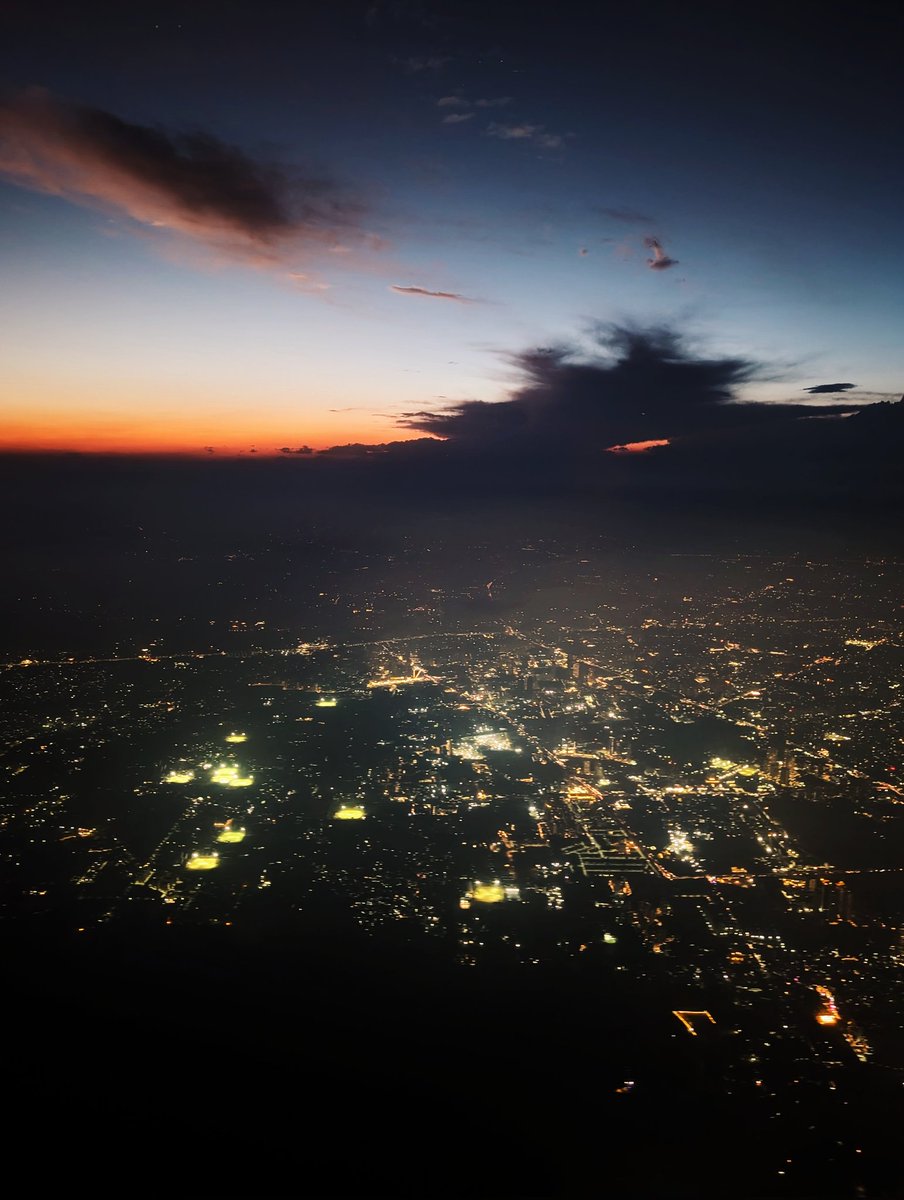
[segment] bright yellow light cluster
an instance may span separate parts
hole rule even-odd
[[[247,834],[244,828],[224,828],[220,833],[217,838],[218,843],[225,844],[234,844],[241,843]]]
[[[506,896],[505,889],[501,884],[495,882],[490,884],[475,883],[470,893],[471,900],[481,903],[498,903],[504,900]]]
[[[248,735],[242,732],[232,732],[226,736],[225,741],[228,743],[238,744],[246,741]]]
[[[337,810],[334,815],[334,819],[339,820],[360,820],[366,818],[366,812],[364,807],[359,805],[347,805],[343,804]]]
[[[188,869],[198,871],[215,869],[219,866],[219,855],[215,852],[207,854],[194,851],[185,864]]]
[[[172,784],[184,784],[192,781],[195,777],[195,772],[192,770],[182,770],[174,769],[169,772],[165,778],[164,782]]]
[[[329,708],[336,707],[338,703],[337,699],[333,697],[328,697],[322,696],[315,702],[315,706],[319,708]]]
[[[212,783],[232,787],[246,787],[252,785],[254,781],[254,777],[250,775],[246,776],[240,775],[240,769],[234,765],[221,764],[211,771],[210,779]]]

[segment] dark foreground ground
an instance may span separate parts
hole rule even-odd
[[[222,929],[105,932],[88,943],[49,931],[4,939],[10,1011],[6,1026],[6,1091],[15,1109],[7,1130],[6,1170],[22,1169],[46,1191],[85,1186],[93,1195],[336,1196],[891,1197],[900,1195],[897,1138],[902,1106],[896,1094],[872,1091],[868,1107],[851,1092],[849,1128],[862,1133],[863,1155],[840,1153],[835,1142],[837,1115],[822,1111],[816,1098],[777,1122],[766,1105],[725,1094],[733,1050],[726,1040],[675,1036],[674,1020],[650,990],[594,962],[548,971],[454,968],[403,948],[316,935],[287,944],[274,929],[265,937],[226,938]]]

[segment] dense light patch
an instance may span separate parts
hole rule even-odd
[[[506,897],[505,887],[497,882],[487,884],[477,883],[476,882],[470,893],[471,899],[477,902],[490,904],[502,902]]]
[[[251,786],[254,781],[254,777],[250,775],[240,775],[240,769],[237,765],[221,764],[211,770],[210,781],[216,784],[235,788]]]
[[[215,869],[219,866],[219,856],[217,852],[205,853],[194,851],[186,862],[187,869],[195,871],[203,871]]]
[[[164,782],[171,784],[184,784],[192,781],[195,777],[195,772],[189,769],[185,770],[173,769],[165,777]]]
[[[334,819],[343,821],[356,820],[363,820],[366,816],[366,811],[364,807],[360,805],[350,805],[342,804],[334,814]]]
[[[825,1026],[832,1026],[839,1023],[840,1016],[833,993],[826,987],[818,984],[814,989],[821,998],[823,1002],[816,1014],[816,1019],[819,1024]]]
[[[220,833],[217,838],[218,843],[225,844],[237,844],[242,842],[246,836],[246,832],[244,828],[224,828]]]

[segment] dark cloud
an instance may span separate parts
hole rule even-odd
[[[646,236],[643,240],[645,247],[652,251],[652,257],[647,259],[647,266],[653,270],[665,270],[678,265],[679,260],[670,257],[665,251],[659,239],[653,236]]]
[[[477,299],[470,298],[460,294],[443,291],[436,291],[416,286],[390,285],[390,290],[398,294],[438,299],[457,302],[463,304],[471,304],[478,303]]]
[[[285,455],[312,455],[313,451],[310,447],[306,446],[296,448],[284,447],[279,448],[279,453]]]
[[[373,444],[360,443],[349,443],[349,444],[333,446],[317,452],[317,459],[369,459],[386,456],[390,452],[392,447],[405,444],[403,443]]]
[[[404,413],[400,425],[446,439],[453,445],[545,456],[596,454],[610,447],[720,433],[767,424],[772,428],[820,411],[811,404],[746,403],[738,399],[738,387],[763,375],[762,365],[746,358],[708,357],[694,351],[676,331],[666,328],[639,329],[614,326],[597,330],[595,350],[589,355],[573,347],[542,348],[517,355],[512,361],[522,379],[508,399],[499,402],[465,401],[443,410]]]
[[[648,225],[654,224],[654,218],[629,208],[609,207],[598,206],[593,210],[613,220],[625,223]]]
[[[851,520],[888,524],[904,511],[904,487],[899,464],[904,453],[904,402],[864,404],[860,398],[804,396],[799,402],[757,402],[741,398],[742,385],[776,380],[773,370],[748,358],[705,354],[672,328],[599,327],[590,351],[578,344],[536,349],[510,358],[519,376],[507,399],[496,402],[465,400],[442,408],[402,414],[398,424],[438,440],[386,447],[371,463],[387,465],[381,487],[390,479],[410,496],[435,495],[452,504],[467,477],[469,498],[502,498],[584,505],[605,504],[601,516],[623,502],[664,520],[693,521],[717,513],[740,520],[777,522],[829,513],[830,521]]]
[[[818,385],[801,390],[811,394],[828,394],[844,392],[856,387],[857,385],[853,383],[833,383]]]
[[[301,179],[202,132],[173,133],[127,121],[107,111],[61,101],[43,90],[29,89],[0,104],[0,174],[24,187],[125,214],[141,225],[185,236],[227,256],[266,266],[282,262],[288,250],[316,246],[326,250],[356,234],[362,205],[342,199],[333,185],[322,179]]]

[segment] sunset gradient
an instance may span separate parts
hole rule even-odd
[[[316,38],[289,12],[248,24],[232,11],[146,26],[141,14],[54,30],[21,14],[8,74],[14,84],[0,103],[0,244],[5,262],[0,312],[5,344],[0,384],[0,450],[238,454],[410,439],[403,414],[507,398],[520,381],[513,362],[532,348],[581,343],[600,322],[679,326],[711,354],[742,355],[764,367],[740,389],[743,400],[788,401],[831,378],[856,381],[850,399],[870,401],[900,394],[904,352],[898,329],[904,285],[888,251],[898,239],[898,213],[884,133],[869,116],[885,84],[815,93],[806,76],[775,70],[763,90],[774,43],[753,44],[731,70],[696,49],[699,39],[677,8],[673,33],[647,44],[647,29],[626,24],[622,49],[598,55],[563,32],[558,46],[528,20],[496,30],[510,53],[487,57],[451,9],[437,26],[363,6],[346,14],[318,12]],[[725,99],[703,112],[690,79]],[[649,442],[667,431],[630,431],[626,442]],[[402,25],[417,51],[403,54],[395,43]],[[670,49],[676,36],[684,49],[679,73]],[[847,166],[844,179],[834,175],[841,144]]]

